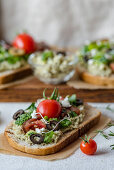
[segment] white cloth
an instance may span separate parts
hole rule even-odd
[[[110,138],[111,139],[107,140],[100,135],[99,134],[94,138],[97,143],[98,148],[96,154],[92,156],[89,156],[85,155],[78,149],[74,154],[67,158],[62,160],[52,161],[43,161],[30,158],[14,156],[12,156],[0,154],[0,170],[32,170],[59,170],[57,169],[68,170],[70,169],[73,170],[114,170],[114,150],[111,150],[110,145],[114,143],[114,137],[110,137]],[[13,113],[18,109],[22,108],[24,109],[30,104],[28,103],[0,103],[0,109],[1,113],[0,118],[1,122],[0,123],[0,134],[4,130],[7,124],[11,121]],[[114,113],[105,109],[107,105],[108,104],[98,104],[92,103],[93,106],[97,106],[102,112],[103,114],[109,116],[113,121],[114,119]],[[114,132],[114,126],[109,128],[104,131],[108,134],[110,130]],[[114,103],[110,105],[114,110]]]
[[[12,41],[15,36],[17,32],[25,30],[32,34],[37,41],[43,40],[53,45],[54,44],[60,46],[77,46],[83,44],[87,40],[93,40],[99,38],[111,37],[114,36],[114,30],[113,32],[114,26],[114,0],[0,0],[1,4],[0,3],[1,9],[1,36],[6,39]]]

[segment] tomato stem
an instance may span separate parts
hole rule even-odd
[[[87,135],[85,135],[85,138],[81,137],[81,138],[85,143],[89,143],[90,137],[91,136],[87,137]]]

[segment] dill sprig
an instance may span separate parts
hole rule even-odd
[[[111,147],[111,150],[114,150],[114,144],[109,146]]]
[[[99,133],[106,139],[110,139],[108,137],[108,135],[107,135],[101,130],[97,130],[94,132]]]
[[[110,112],[114,112],[114,109],[111,108],[110,105],[111,104],[107,105],[106,109],[112,111]]]
[[[109,127],[114,126],[114,123],[109,123],[108,125]]]
[[[111,132],[107,135],[111,136],[114,136],[114,132],[110,131]]]

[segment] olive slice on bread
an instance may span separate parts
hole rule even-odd
[[[17,120],[18,119],[20,115],[24,114],[24,110],[22,109],[18,110],[18,111],[14,113],[13,118],[15,120]]]
[[[44,137],[40,134],[33,134],[30,136],[30,140],[35,144],[39,144],[43,143],[44,139]]]
[[[50,121],[47,125],[46,123],[46,128],[49,130],[54,130],[55,131],[60,129],[60,126],[56,120],[54,120]]]

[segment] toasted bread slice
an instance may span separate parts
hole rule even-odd
[[[91,74],[85,71],[81,71],[81,70],[78,66],[76,69],[78,74],[80,78],[86,82],[91,84],[105,86],[109,86],[114,87],[114,75],[113,73],[110,77],[96,76]]]
[[[85,109],[86,115],[84,121],[79,126],[79,128],[73,130],[65,133],[63,135],[59,140],[57,143],[50,144],[43,146],[36,145],[30,146],[28,146],[25,142],[19,141],[17,141],[12,131],[12,134],[10,130],[12,126],[12,123],[7,127],[5,131],[5,135],[10,145],[14,148],[23,152],[31,154],[40,155],[46,155],[55,153],[59,151],[66,146],[74,141],[79,137],[85,133],[96,124],[99,122],[101,113],[100,112],[100,111],[95,108],[92,107],[88,105],[85,105]]]
[[[29,65],[27,63],[27,65],[20,68],[14,70],[6,71],[0,73],[0,84],[2,84],[9,83],[9,82],[23,78],[33,73],[32,72],[32,71]]]

